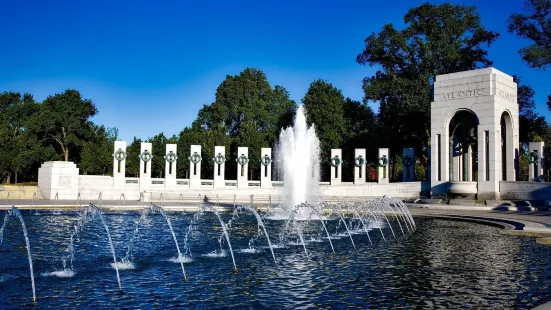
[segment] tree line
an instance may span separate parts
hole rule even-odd
[[[476,6],[446,4],[436,5],[426,3],[409,10],[404,17],[405,27],[399,30],[391,24],[384,25],[380,32],[370,34],[365,40],[365,48],[356,57],[357,63],[378,68],[374,75],[363,79],[364,98],[361,102],[343,96],[342,92],[328,81],[319,79],[312,82],[302,100],[309,125],[315,123],[316,131],[321,143],[321,158],[328,163],[322,166],[321,179],[328,180],[330,148],[343,148],[343,181],[352,181],[354,148],[367,148],[367,161],[372,169],[368,176],[372,178],[380,146],[390,148],[392,180],[401,180],[401,154],[404,147],[415,147],[417,160],[416,179],[425,179],[427,164],[427,149],[430,145],[430,105],[433,98],[434,79],[437,75],[492,66],[487,50],[499,37],[498,33],[486,29],[482,24]],[[32,95],[13,92],[0,93],[0,181],[7,183],[37,181],[37,170],[43,161],[62,160],[75,162],[84,174],[108,175],[112,173],[113,142],[118,138],[118,129],[96,124],[90,120],[99,112],[91,99],[84,99],[76,89],[46,97],[43,102],[36,102]],[[270,85],[267,77],[260,69],[247,68],[237,75],[228,75],[217,88],[214,102],[204,105],[191,125],[183,129],[179,134],[168,137],[161,133],[144,141],[153,143],[152,177],[163,177],[165,144],[174,143],[178,145],[177,175],[183,179],[189,175],[189,145],[196,144],[202,145],[203,161],[202,178],[211,178],[213,173],[212,157],[215,145],[226,145],[226,177],[231,179],[236,177],[237,146],[249,146],[250,179],[259,179],[260,167],[260,147],[274,147],[281,129],[291,125],[297,106],[283,85]],[[529,67],[543,69],[551,65],[551,0],[527,0],[525,14],[513,13],[507,22],[508,30],[529,41],[531,45],[519,48],[519,54]],[[521,142],[546,141],[545,156],[551,155],[551,132],[549,124],[535,110],[534,89],[515,76],[518,87],[518,96]],[[139,172],[139,160],[140,138],[134,138],[127,147],[127,176],[137,176]],[[527,180],[527,159],[520,157],[521,180]],[[376,113],[368,106],[370,102],[379,103],[379,109]],[[551,93],[547,104],[551,110]]]

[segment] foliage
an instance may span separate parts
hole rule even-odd
[[[519,108],[519,142],[525,142],[536,141],[535,139],[541,140],[546,134],[548,127],[544,117],[535,112],[535,102],[534,100],[535,92],[531,86],[522,84],[521,80],[518,76],[514,76],[514,80],[517,84],[517,100]]]
[[[36,179],[39,160],[48,160],[55,159],[55,155],[51,146],[39,144],[39,139],[28,130],[29,124],[33,117],[39,112],[40,107],[35,101],[31,94],[24,94],[22,97],[19,93],[9,92],[0,93],[0,146],[0,181],[4,183],[10,183],[13,175],[14,183],[18,182],[18,176],[22,176],[25,179]]]
[[[376,161],[378,154],[378,143],[377,138],[380,130],[376,115],[368,105],[348,98],[346,98],[343,103],[346,133],[342,146],[343,150],[343,166],[342,177],[344,182],[353,180],[354,155],[356,147],[366,149],[366,161]]]
[[[79,166],[83,174],[96,175],[112,175],[112,171],[114,148],[114,142],[117,140],[118,132],[117,128],[106,128],[102,125],[100,126],[93,124],[93,132],[90,138],[85,142],[83,144]]]
[[[273,90],[262,70],[247,68],[237,76],[228,75],[224,81],[218,86],[216,93],[216,100],[210,105],[206,105],[199,111],[197,119],[193,122],[192,127],[186,131],[184,136],[180,135],[180,138],[192,139],[202,146],[202,153],[203,157],[202,170],[202,178],[212,178],[213,174],[212,158],[214,154],[214,145],[229,146],[226,150],[226,179],[236,179],[237,164],[236,160],[239,155],[237,151],[238,146],[249,146],[249,168],[258,174],[260,166],[260,148],[273,146],[281,127],[285,127],[291,125],[296,106],[295,102],[289,99],[289,93],[281,86],[276,85]]]
[[[410,10],[403,19],[407,26],[404,30],[396,30],[392,24],[385,25],[379,34],[374,33],[366,38],[364,51],[357,56],[357,63],[364,65],[376,66],[380,68],[373,77],[366,77],[363,81],[364,101],[378,101],[380,105],[378,118],[382,129],[380,137],[381,147],[388,147],[392,150],[400,150],[404,147],[413,147],[419,152],[429,144],[430,118],[430,103],[432,99],[432,88],[436,75],[474,69],[492,64],[484,47],[492,44],[497,39],[498,34],[487,30],[482,26],[479,15],[475,6],[445,4],[437,5],[426,3]]]
[[[551,65],[551,0],[526,0],[525,5],[528,14],[513,13],[508,20],[508,28],[509,32],[516,33],[518,37],[532,41],[531,45],[521,48],[519,53],[524,61],[532,68],[544,68]]]
[[[320,141],[320,159],[322,163],[328,163],[330,159],[330,150],[341,147],[347,135],[346,128],[347,123],[345,119],[344,110],[344,98],[341,91],[335,87],[330,83],[323,80],[315,80],[310,86],[302,101],[304,106],[308,125],[314,124],[316,133]],[[329,168],[327,164],[322,164],[321,178],[328,178]]]
[[[140,161],[139,157],[140,153],[141,146],[142,140],[138,138],[134,137],[133,141],[127,146],[126,153],[127,153],[125,170],[126,176],[139,177]]]
[[[427,176],[425,167],[424,167],[421,165],[417,164],[416,166],[415,164],[415,180],[418,181],[426,180],[426,176]]]
[[[162,133],[160,133],[151,138],[146,141],[152,144],[152,153],[153,157],[151,160],[151,176],[154,178],[163,178],[165,175],[165,164],[167,163],[165,158],[166,152],[166,144],[176,144],[177,140],[176,136],[168,138]],[[183,158],[180,160],[184,160]],[[139,166],[139,160],[138,163]]]
[[[54,145],[66,162],[70,159],[79,162],[78,156],[84,143],[92,138],[94,130],[93,126],[89,119],[97,114],[97,109],[91,100],[87,99],[83,99],[77,90],[66,90],[64,93],[48,96],[42,104],[39,113],[34,115],[33,119],[29,123],[28,129],[39,137],[42,143],[48,145]],[[71,150],[75,151],[70,158]]]

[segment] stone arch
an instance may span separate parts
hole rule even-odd
[[[511,114],[509,110],[505,110],[501,113],[499,122],[500,126],[501,154],[501,172],[500,176],[502,181],[512,181],[516,179],[516,171],[517,163],[514,162],[517,156],[518,150],[515,150],[514,145],[514,133],[515,125]]]
[[[457,182],[473,181],[473,171],[477,170],[473,167],[476,162],[474,158],[477,153],[477,143],[478,135],[477,131],[479,123],[477,115],[472,110],[466,109],[457,109],[447,124],[447,129],[449,141],[449,180]]]

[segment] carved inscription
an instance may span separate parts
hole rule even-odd
[[[69,176],[59,176],[58,183],[58,187],[61,188],[71,188],[71,177]]]
[[[551,194],[551,186],[545,183],[523,183],[517,182],[513,183],[505,182],[500,183],[501,191],[501,195],[506,199],[529,199],[548,200]]]
[[[401,194],[406,194],[406,196],[418,196],[421,190],[421,186],[420,182],[413,182],[410,184],[406,184],[402,183],[397,186],[396,189],[396,193]]]
[[[497,89],[496,93],[497,95],[498,96],[510,101],[515,102],[516,102],[516,96],[505,91],[500,89]]]
[[[441,100],[449,100],[465,98],[481,96],[483,95],[483,93],[481,89],[476,89],[472,90],[468,90],[451,92],[450,92],[439,95],[441,96]]]

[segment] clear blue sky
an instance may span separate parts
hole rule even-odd
[[[99,109],[95,122],[119,129],[120,139],[131,140],[133,136],[147,138],[161,132],[168,136],[178,133],[193,121],[202,105],[213,102],[216,88],[227,74],[237,74],[247,66],[263,69],[272,85],[279,84],[287,88],[298,104],[311,82],[318,78],[327,80],[342,90],[344,95],[360,101],[362,97],[361,78],[374,74],[375,69],[358,65],[354,59],[364,48],[363,40],[371,33],[379,31],[385,23],[392,23],[401,29],[406,10],[423,2],[408,0],[382,1],[118,1],[0,1],[0,91],[30,92],[39,100],[69,88],[79,89],[86,98],[92,99]],[[518,56],[517,50],[528,43],[506,32],[506,20],[511,13],[523,11],[523,0],[485,1],[462,0],[454,3],[478,4],[483,24],[489,29],[500,33],[501,37],[489,50],[495,68],[511,75],[517,74],[536,90],[537,111],[551,121],[551,115],[545,103],[551,87],[551,69],[540,71],[528,68]]]

